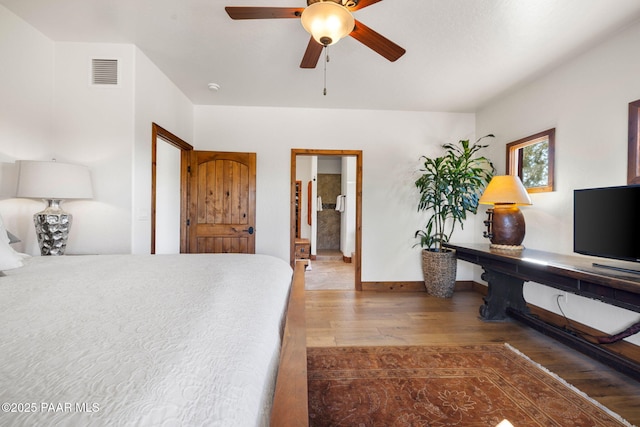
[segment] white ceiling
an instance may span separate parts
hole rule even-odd
[[[628,25],[640,20],[640,0],[384,0],[354,13],[355,18],[406,49],[407,53],[396,62],[390,62],[349,36],[329,49],[330,61],[327,65],[327,95],[323,96],[323,58],[316,69],[300,69],[299,65],[309,39],[298,19],[283,19],[234,21],[225,13],[224,6],[260,6],[305,7],[305,0],[0,0],[3,5],[55,41],[132,43],[136,45],[196,104],[259,106],[471,112],[492,98],[539,75],[589,48]],[[215,93],[206,86],[211,82],[219,84],[221,89]]]

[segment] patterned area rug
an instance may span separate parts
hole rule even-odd
[[[505,419],[515,426],[630,426],[627,422],[530,360],[508,345],[476,345],[470,346],[404,347],[333,347],[308,349],[309,406],[310,426],[471,426],[496,426]]]

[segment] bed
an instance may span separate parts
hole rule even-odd
[[[265,426],[306,425],[306,347],[304,329],[304,270],[296,269],[292,286],[292,268],[283,261],[266,255],[212,254],[176,255],[101,255],[23,258],[19,268],[1,267],[5,275],[0,280],[0,421],[2,425],[160,425]]]

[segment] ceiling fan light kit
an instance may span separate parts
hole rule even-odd
[[[320,45],[327,46],[334,44],[352,32],[355,25],[355,21],[351,13],[343,6],[337,3],[331,1],[315,2],[302,11],[301,22],[303,27]]]
[[[353,18],[352,12],[360,10],[383,0],[307,0],[307,8],[293,7],[227,6],[225,9],[230,17],[235,20],[270,19],[293,18],[300,19],[305,30],[311,34],[310,40],[300,65],[301,68],[315,68],[324,47],[336,43],[343,37],[350,36],[390,61],[395,61],[405,54],[405,49]]]

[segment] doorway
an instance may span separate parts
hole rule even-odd
[[[189,156],[193,148],[190,144],[155,123],[152,123],[151,196],[151,241],[150,254],[186,252],[186,196],[187,176],[182,172],[189,161]]]
[[[151,206],[151,254],[174,253],[255,253],[255,223],[256,153],[197,151],[189,144],[157,124],[152,123]]]
[[[301,236],[309,239],[311,253],[311,270],[307,269],[307,274],[330,276],[334,274],[337,280],[342,280],[338,276],[344,277],[345,271],[349,271],[353,278],[350,289],[362,290],[361,270],[362,166],[362,150],[291,149],[291,194],[290,259],[292,266],[296,261],[296,242]],[[331,176],[326,177],[329,189],[318,187],[322,170],[317,168],[318,163],[330,163],[336,161],[347,171],[352,168],[353,176],[346,172],[342,175],[353,178],[342,178],[342,182],[336,184]],[[331,228],[336,222],[340,228],[339,247],[336,247],[335,236],[318,236],[318,228],[326,226]],[[332,265],[328,263],[319,264],[321,260],[330,261]],[[301,234],[300,224],[306,227]],[[353,219],[350,224],[347,219],[350,215]]]

